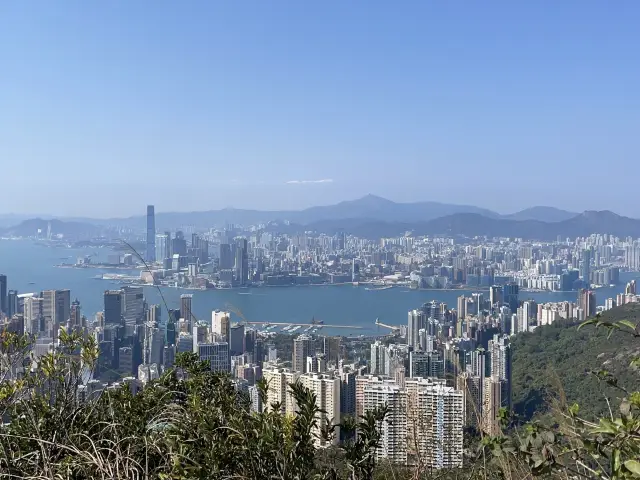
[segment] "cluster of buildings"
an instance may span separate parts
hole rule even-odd
[[[409,285],[416,288],[479,288],[515,283],[522,289],[553,291],[568,291],[619,283],[620,268],[640,270],[640,247],[637,240],[605,234],[599,234],[571,239],[558,238],[555,242],[532,242],[521,239],[499,238],[490,239],[404,236],[371,240],[339,233],[332,235],[308,232],[296,235],[278,234],[277,229],[265,224],[241,228],[231,225],[226,228],[195,232],[188,227],[176,232],[156,232],[154,206],[148,206],[145,261],[154,271],[143,273],[144,281],[199,288],[314,284],[360,282]]]

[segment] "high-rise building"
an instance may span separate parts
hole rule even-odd
[[[410,378],[421,377],[428,378],[426,377],[440,378],[444,377],[444,362],[437,351],[428,352],[418,351],[413,351],[409,353]]]
[[[24,315],[25,333],[28,334],[37,335],[40,331],[44,330],[44,323],[43,308],[44,300],[39,297],[32,296],[30,297],[26,297],[24,301]]]
[[[171,251],[172,255],[177,255],[180,257],[186,256],[187,252],[187,247],[186,240],[182,231],[176,231],[175,236],[171,242],[172,248],[171,246]]]
[[[145,319],[144,316],[145,305],[144,304],[144,292],[142,287],[132,286],[125,286],[122,288],[123,316],[125,325],[131,326],[135,325],[142,324]]]
[[[7,304],[7,284],[8,286],[7,276],[3,274],[0,274],[0,312],[7,314],[8,313]]]
[[[217,336],[223,341],[230,342],[230,316],[229,312],[225,312],[216,310],[212,312],[212,332]]]
[[[308,356],[306,360],[306,370],[305,368],[306,373],[325,373],[327,370],[326,360],[323,354]]]
[[[340,388],[341,384],[340,379],[329,375],[314,373],[307,373],[300,376],[300,381],[302,385],[310,390],[316,396],[316,405],[320,410],[316,417],[317,425],[315,428],[316,442],[319,447],[324,447],[330,445],[320,434],[323,428],[329,425],[338,425],[340,422]],[[333,443],[337,443],[340,439],[338,426],[337,428]]]
[[[591,265],[592,253],[591,249],[584,249],[583,252],[581,266],[580,271],[580,275],[584,285],[588,288],[590,284],[590,269]]]
[[[422,310],[412,310],[408,312],[407,344],[415,349],[419,349],[419,330],[426,328],[428,318],[427,313]]]
[[[192,294],[182,294],[180,297],[180,315],[184,320],[190,324],[196,320],[193,318],[192,309]]]
[[[498,307],[502,300],[502,288],[499,286],[495,285],[490,287],[490,299],[491,309]]]
[[[69,319],[70,313],[71,299],[70,290],[49,290],[43,292],[43,316],[50,321],[52,325],[56,330],[61,325],[65,324]]]
[[[417,446],[417,455],[426,466],[433,469],[452,468],[461,468],[463,461],[463,434],[464,412],[464,400],[462,392],[441,384],[436,384],[420,388],[417,392],[417,400],[414,412],[420,412],[415,417],[416,432],[415,439],[410,438],[409,442]]]
[[[144,327],[145,335],[143,353],[144,358],[143,363],[148,364],[162,364],[164,345],[164,334],[160,328],[145,325]]]
[[[219,261],[219,269],[224,270],[232,269],[234,265],[234,260],[232,252],[231,245],[226,243],[220,244]]]
[[[104,321],[105,325],[123,325],[123,314],[124,308],[122,290],[109,290],[104,292]]]
[[[19,307],[18,290],[9,290],[7,296],[7,316],[10,317],[18,313],[21,313]]]
[[[268,386],[266,403],[263,407],[265,411],[273,410],[274,405],[278,405],[279,411],[283,413],[295,413],[296,407],[294,398],[291,394],[290,385],[296,382],[300,375],[299,373],[288,369],[273,367],[263,369],[262,375]]]
[[[518,298],[519,292],[519,288],[518,284],[514,283],[511,283],[503,285],[502,302],[509,307],[512,313],[515,313],[517,310],[519,302]]]
[[[636,295],[637,292],[636,287],[636,280],[634,279],[627,283],[626,287],[625,288],[625,295]]]
[[[245,324],[237,324],[230,327],[229,330],[229,339],[230,349],[231,355],[242,355],[246,351],[245,344]]]
[[[506,380],[498,378],[498,376],[492,376],[484,379],[482,393],[482,406],[481,408],[483,420],[482,430],[489,435],[498,435],[502,432],[499,420],[499,412],[501,408],[509,408],[510,402],[509,388]]]
[[[147,219],[146,242],[146,256],[145,260],[148,262],[155,262],[156,260],[155,228],[155,210],[153,205],[147,205]]]
[[[386,345],[380,341],[377,341],[371,344],[370,361],[370,373],[374,375],[383,375],[387,373],[386,368],[388,361],[388,355],[389,357],[388,349]]]
[[[583,310],[585,319],[596,315],[596,295],[594,291],[589,290],[585,289],[580,289],[578,297],[578,307]]]
[[[236,244],[235,265],[235,273],[236,281],[238,285],[243,286],[247,284],[249,274],[248,269],[248,246],[247,239],[243,238],[237,240]]]
[[[463,295],[462,295],[457,298],[457,317],[459,322],[463,320],[466,316],[467,312],[466,311],[467,298]]]
[[[482,396],[483,380],[481,377],[472,375],[471,372],[466,371],[457,376],[456,381],[456,389],[462,392],[464,400],[464,425],[468,427],[477,427],[482,424]]]
[[[200,360],[207,360],[210,362],[211,370],[215,372],[230,372],[231,368],[229,352],[229,344],[226,342],[214,342],[210,343],[199,343],[197,346],[197,350]]]
[[[70,312],[70,316],[68,322],[68,330],[77,332],[82,330],[83,326],[84,328],[83,322],[80,303],[77,299],[72,302]]]
[[[307,362],[306,358],[315,354],[315,346],[312,337],[301,333],[294,341],[293,350],[293,370],[302,373],[306,373]]]
[[[343,368],[339,372],[341,382],[340,391],[340,404],[341,418],[344,416],[354,416],[356,411],[356,372]]]
[[[338,364],[340,357],[340,337],[331,337],[327,336],[323,338],[323,352],[325,356],[327,362],[332,362],[336,365]]]
[[[494,335],[493,339],[489,340],[487,352],[490,363],[490,376],[496,378],[504,382],[503,388],[505,389],[503,397],[504,406],[510,409],[511,405],[512,371],[512,357],[511,346],[509,343],[509,337],[505,335]]]
[[[169,235],[165,234],[157,234],[155,237],[155,262],[163,264],[164,260],[171,257],[170,248],[170,240]]]
[[[380,441],[375,453],[377,459],[386,459],[396,464],[405,465],[407,461],[407,397],[406,390],[396,385],[388,383],[368,383],[364,385],[363,396],[363,412],[387,405],[388,413],[380,428]]]

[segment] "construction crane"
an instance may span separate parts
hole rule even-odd
[[[241,310],[230,303],[226,303],[225,305],[225,309],[233,313],[238,316],[241,320],[238,324],[249,324],[248,320],[246,318],[243,314]]]
[[[389,329],[392,330],[392,333],[399,333],[400,329],[400,327],[398,326],[394,326],[385,324],[379,321],[379,318],[376,318],[375,323],[378,327],[384,327]]]

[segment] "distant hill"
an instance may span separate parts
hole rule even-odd
[[[526,419],[530,419],[534,414],[547,411],[555,401],[568,404],[579,403],[581,413],[587,417],[608,416],[608,408],[605,395],[609,397],[615,412],[622,392],[598,380],[590,371],[606,370],[618,377],[619,385],[636,388],[640,380],[640,371],[629,367],[631,360],[640,355],[640,339],[617,331],[607,340],[608,331],[590,326],[577,330],[577,324],[564,321],[548,326],[538,327],[534,332],[517,335],[513,341],[513,369],[512,373],[514,410]],[[627,319],[637,324],[640,313],[640,304],[632,303],[615,308],[602,314],[602,320],[613,322]]]
[[[342,220],[354,218],[388,222],[410,222],[425,221],[452,214],[466,212],[476,213],[492,218],[498,218],[500,215],[490,210],[467,205],[460,205],[431,202],[397,203],[371,194],[358,199],[340,202],[333,205],[311,207],[303,210],[267,211],[229,208],[197,212],[156,212],[156,226],[160,229],[173,229],[188,225],[198,228],[208,228],[212,226],[224,226],[228,224],[248,225],[273,221],[286,221],[302,225],[306,225],[329,220]],[[147,218],[143,215],[128,218],[103,220],[85,219],[80,220],[97,224],[143,229]]]
[[[55,219],[49,220],[37,218],[24,221],[12,227],[0,228],[0,236],[34,237],[39,235],[44,237],[47,233],[50,224],[52,235],[63,235],[64,238],[77,239],[91,238],[98,236],[103,232],[104,228],[90,224],[81,222],[68,222]]]
[[[393,201],[374,195],[367,195],[358,199],[345,201],[332,205],[310,207],[302,210],[289,210],[277,211],[228,208],[223,209],[194,212],[156,212],[156,226],[160,229],[174,229],[188,225],[198,228],[220,227],[228,224],[247,225],[277,221],[306,225],[327,221],[338,221],[354,219],[372,221],[398,223],[411,223],[424,222],[451,215],[467,213],[477,214],[487,218],[511,220],[535,220],[545,222],[556,222],[570,219],[578,214],[550,207],[534,207],[511,214],[501,215],[491,210],[468,205],[461,205],[428,201],[403,203]],[[68,219],[89,223],[139,229],[144,229],[146,218],[143,214],[134,217],[105,219],[73,218]]]
[[[374,239],[383,236],[398,236],[410,231],[415,235],[479,236],[521,238],[539,240],[555,240],[558,236],[562,238],[584,236],[594,233],[609,233],[621,237],[631,236],[636,237],[640,236],[640,220],[623,217],[607,211],[601,212],[586,212],[564,221],[546,222],[535,220],[525,220],[521,221],[487,217],[473,213],[461,213],[445,216],[424,222],[387,222],[371,219],[354,218],[350,219],[321,221],[306,225],[294,224],[271,229],[289,233],[307,231],[316,231],[330,234],[342,231],[361,237]]]
[[[567,220],[578,215],[578,213],[558,209],[554,207],[540,206],[536,206],[508,215],[503,215],[502,218],[512,220],[534,220],[546,222],[557,222]]]
[[[550,222],[535,220],[515,220],[488,217],[477,213],[456,213],[425,221],[386,221],[368,217],[362,217],[322,219],[309,223],[296,222],[281,220],[264,222],[268,231],[293,234],[308,231],[330,234],[342,232],[364,238],[373,239],[403,235],[408,232],[417,235],[478,236],[519,238],[546,241],[570,237],[587,236],[594,233],[608,233],[621,237],[640,237],[640,220],[620,216],[608,211],[597,212],[589,211],[566,220]],[[69,222],[51,219],[52,233],[81,238],[87,238],[106,233],[110,227],[77,221]],[[27,236],[35,235],[38,228],[46,233],[48,219],[30,219],[10,228],[0,229],[0,234],[6,235]],[[195,224],[187,221],[181,214],[160,214],[176,227],[168,227],[166,223],[156,222],[158,230]],[[244,210],[233,211],[237,213],[234,218],[245,218],[244,224],[256,223],[255,212]],[[367,208],[358,205],[350,207],[352,214],[367,214]],[[212,216],[209,221],[201,217],[203,225],[214,226],[216,216],[209,212]],[[387,206],[387,212],[377,216],[389,216],[396,206]],[[113,226],[133,228],[120,219],[120,223],[112,223]],[[141,224],[134,228],[142,229],[145,225],[143,220]],[[403,218],[399,214],[394,218]],[[203,211],[196,215],[204,215]]]

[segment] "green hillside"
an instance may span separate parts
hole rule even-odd
[[[608,338],[609,330],[602,328],[597,329],[592,325],[587,325],[578,330],[577,324],[564,321],[549,326],[539,327],[534,332],[515,336],[513,343],[513,399],[515,412],[528,420],[537,413],[548,411],[557,402],[569,404],[578,403],[582,416],[592,417],[608,415],[607,396],[615,412],[624,393],[590,372],[604,370],[617,377],[618,385],[630,389],[639,390],[640,374],[636,368],[628,368],[633,358],[640,357],[640,338],[635,338],[627,326],[621,331],[616,331]],[[635,324],[639,322],[640,304],[628,304],[601,314],[601,320],[609,322],[628,320]]]

